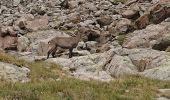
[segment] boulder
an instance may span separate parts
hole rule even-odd
[[[15,6],[15,7],[19,5],[20,4],[20,0],[13,0],[13,6]]]
[[[129,55],[128,53],[128,56],[131,60],[132,62],[137,68],[139,72],[142,72],[146,70],[151,69],[158,67],[162,66],[160,65],[164,63],[165,63],[166,59],[170,57],[169,56],[166,52],[160,52],[156,50],[148,49],[133,49]]]
[[[23,36],[22,36],[18,37],[18,39],[17,50],[20,52],[26,51],[27,47],[29,46],[30,42],[28,38]]]
[[[146,27],[146,29],[141,30],[137,30],[132,33],[127,35],[127,39],[126,37],[124,44],[123,42],[123,47],[130,48],[152,48],[156,42],[153,41],[158,41],[160,39],[165,35],[163,34],[168,34],[167,31],[168,28],[166,28],[170,25],[167,23],[162,24],[164,23],[157,25],[150,25]]]
[[[41,6],[37,9],[37,11],[39,15],[43,15],[47,12],[47,8],[43,5]]]
[[[67,14],[67,18],[68,22],[66,23],[71,23],[69,22],[75,23],[79,23],[81,20],[81,18],[79,14],[77,13],[72,13],[68,15]]]
[[[35,17],[31,14],[24,14],[20,17],[22,18],[19,18],[16,22],[16,24],[19,28],[24,29],[26,28],[26,21],[32,21],[34,18]]]
[[[31,79],[28,78],[28,75],[30,71],[28,68],[24,67],[19,67],[15,65],[10,64],[8,63],[0,62],[0,79],[4,81],[13,82],[19,82],[17,81],[22,82],[27,82]]]
[[[119,77],[124,75],[128,75],[137,74],[138,71],[137,70],[136,66],[134,66],[132,62],[127,56],[122,56],[116,55],[114,56],[113,56],[112,60],[110,62],[105,68],[107,72],[109,72],[112,77]]]
[[[130,29],[132,25],[132,22],[128,19],[122,18],[124,19],[122,19],[118,22],[117,23],[115,27],[115,30],[117,34],[126,34]]]
[[[125,10],[122,14],[123,17],[125,18],[129,18],[130,19],[135,17],[139,15],[139,12],[135,10]]]
[[[42,16],[38,18],[33,18],[35,17],[31,14],[24,14],[26,15],[22,15],[22,17],[16,21],[16,25],[21,29],[31,31],[36,31],[42,29],[47,29],[48,27],[49,20],[48,16]]]
[[[6,36],[4,37],[0,37],[0,48],[8,50],[16,50],[17,49],[17,45],[18,41],[17,43],[17,37]]]
[[[47,16],[43,16],[43,17],[38,18],[31,21],[26,21],[26,29],[30,31],[36,31],[42,29],[40,30],[44,29],[47,29],[48,27],[48,22],[49,24],[48,17]]]
[[[143,74],[143,76],[155,79],[164,80],[170,80],[170,76],[168,75],[170,75],[170,71],[169,64],[167,65],[162,65],[162,66],[147,70],[141,73],[142,76]]]
[[[146,14],[148,13],[145,14],[138,18],[135,22],[135,28],[137,29],[141,29],[146,28],[146,26],[150,24],[150,14]]]
[[[153,46],[152,49],[163,51],[165,51],[170,45],[170,38],[169,40],[170,36],[169,34],[165,34],[162,38],[158,39]]]
[[[102,27],[108,25],[110,25],[111,24],[113,20],[111,16],[104,15],[106,16],[102,16],[96,19],[97,23]]]
[[[157,24],[163,21],[168,17],[166,15],[166,11],[165,7],[161,7],[161,8],[155,11],[152,11],[151,16],[152,14],[152,19],[151,19],[153,23]]]
[[[86,46],[83,48],[85,48],[89,51],[91,52],[89,53],[96,53],[97,42],[95,41],[90,41],[86,42],[84,46]]]
[[[75,77],[80,79],[85,80],[95,79],[103,81],[109,81],[113,79],[109,74],[104,71],[103,70],[104,66],[108,63],[110,59],[114,54],[112,51],[107,51],[109,52],[104,53],[88,55],[84,56],[74,57],[69,59],[63,58],[51,58],[45,61],[50,62],[56,63],[62,66],[63,68],[63,69],[67,70]],[[106,75],[104,76],[101,75]]]
[[[3,26],[2,28],[1,26],[0,32],[0,36],[3,37],[7,36],[8,35],[13,36],[17,36],[16,32],[14,31],[13,27],[7,26]]]

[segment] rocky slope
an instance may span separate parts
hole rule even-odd
[[[58,64],[71,75],[77,78],[85,80],[95,79],[103,81],[109,81],[124,75],[130,74],[136,74],[148,77],[164,80],[170,80],[170,53],[168,53],[170,48],[170,41],[169,37],[170,29],[170,0],[103,0],[66,0],[62,1],[58,0],[0,0],[0,47],[2,51],[5,51],[12,55],[24,60],[33,61],[45,60],[45,62],[52,62]],[[78,30],[83,35],[82,40],[74,50],[74,57],[69,59],[68,58],[68,50],[58,50],[57,57],[46,60],[47,51],[49,47],[47,43],[49,40],[55,36],[70,36]],[[1,62],[0,73],[0,78],[11,79],[11,81],[16,81],[16,76],[18,81],[27,81],[26,74],[29,74],[29,69],[25,70],[25,68],[21,69],[16,66]],[[81,26],[79,30],[77,26]],[[9,74],[9,78],[5,76]],[[7,73],[11,71],[11,74]]]

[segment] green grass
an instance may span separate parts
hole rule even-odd
[[[117,40],[120,45],[124,45],[123,44],[126,38],[126,35],[118,35]]]
[[[19,60],[15,58],[2,53],[0,53],[0,61],[11,63],[21,66],[27,66],[31,71],[30,75],[31,81],[27,83],[14,83],[6,82],[4,81],[0,82],[0,100],[10,100],[14,99],[21,100],[153,100],[156,95],[157,91],[157,89],[162,88],[170,88],[170,82],[166,81],[153,80],[153,79],[146,78],[139,76],[126,76],[110,82],[109,83],[96,81],[92,80],[93,81],[84,81],[72,78],[68,78],[68,77],[62,75],[63,72],[61,70],[58,66],[54,64],[50,64],[42,62],[28,62],[21,60]]]

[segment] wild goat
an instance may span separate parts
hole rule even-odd
[[[53,59],[55,56],[55,54],[58,46],[59,47],[65,49],[69,49],[69,58],[73,57],[72,56],[72,52],[73,48],[76,48],[81,38],[81,34],[80,33],[76,33],[78,34],[74,37],[55,37],[51,39],[48,43],[51,47],[51,49],[49,49],[47,55],[47,59],[48,59],[50,54],[52,54]]]

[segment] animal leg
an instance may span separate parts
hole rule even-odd
[[[57,50],[57,46],[53,49],[52,54],[53,59],[55,56],[55,54]]]
[[[69,58],[73,57],[72,56],[72,52],[73,48],[70,48],[69,51]]]
[[[54,51],[55,47],[56,46],[54,46],[50,48],[47,53],[47,59],[48,59],[50,54]]]

